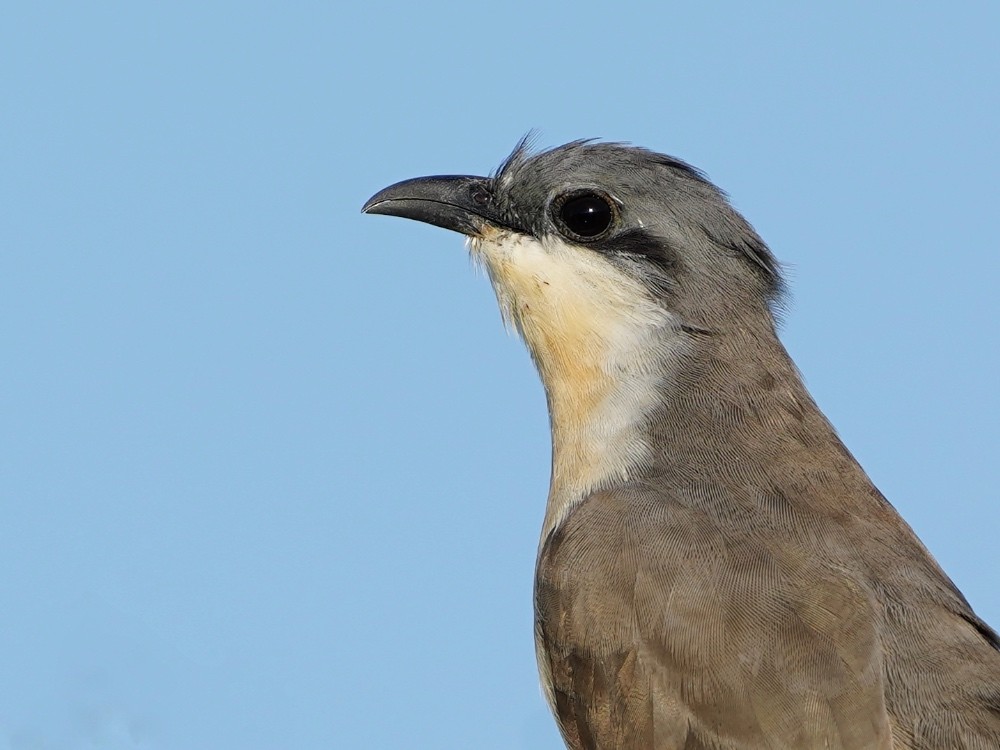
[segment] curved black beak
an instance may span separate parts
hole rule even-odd
[[[391,185],[372,196],[362,208],[363,213],[391,215],[417,220],[468,235],[479,235],[486,226],[504,226],[494,206],[492,191],[492,182],[489,178],[470,176],[433,176],[407,180]]]

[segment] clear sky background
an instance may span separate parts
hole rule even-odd
[[[391,182],[428,173],[488,173],[532,127],[546,146],[585,136],[628,141],[686,158],[723,187],[788,267],[792,296],[782,335],[814,394],[861,462],[986,619],[1000,626],[998,322],[1000,155],[1000,64],[996,3],[958,3],[940,11],[909,3],[632,3],[449,3],[9,3],[0,30],[0,750],[75,748],[296,748],[554,749],[561,746],[538,687],[532,641],[531,578],[548,477],[549,447],[543,393],[521,343],[503,332],[489,284],[471,269],[459,236],[421,224],[359,214],[364,199]]]

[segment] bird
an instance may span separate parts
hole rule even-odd
[[[534,625],[539,681],[569,750],[1000,749],[1000,636],[981,618],[845,446],[810,394],[776,331],[786,289],[781,266],[760,236],[702,171],[677,158],[623,143],[586,139],[539,151],[525,138],[490,176],[448,175],[403,180],[380,191],[364,204],[363,212],[413,219],[465,234],[471,254],[485,267],[504,319],[523,338],[544,386],[552,439],[551,476],[535,568]]]

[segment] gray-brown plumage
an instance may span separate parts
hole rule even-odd
[[[776,263],[762,241],[703,175],[677,159],[617,144],[578,142],[532,156],[522,144],[493,177],[424,178],[397,184],[371,198],[364,210],[413,218],[464,232],[490,275],[504,316],[525,338],[545,386],[553,434],[553,471],[536,572],[536,641],[543,685],[567,746],[573,750],[748,750],[786,748],[933,750],[1000,747],[1000,639],[980,618],[852,457],[809,395],[776,334],[772,309],[781,287]]]

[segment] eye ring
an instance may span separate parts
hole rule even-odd
[[[551,205],[552,219],[561,233],[576,242],[592,242],[605,236],[612,227],[619,221],[619,211],[617,205],[608,195],[593,189],[578,189],[556,196]]]

